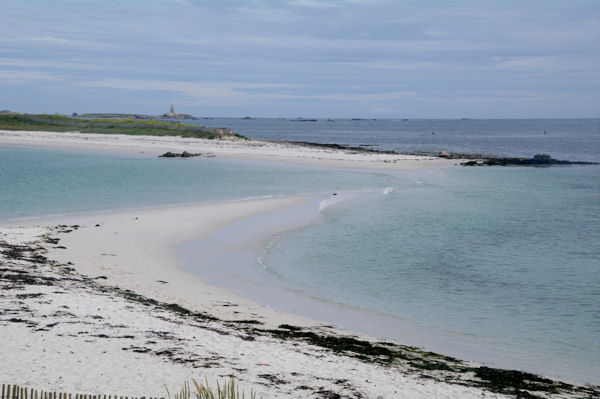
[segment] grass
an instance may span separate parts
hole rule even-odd
[[[231,379],[221,384],[217,381],[217,385],[216,388],[211,388],[207,380],[203,383],[198,383],[196,378],[186,382],[180,391],[174,395],[172,399],[245,399],[245,392],[240,392],[233,376]],[[251,391],[249,398],[254,399],[256,398],[256,394]],[[168,399],[171,399],[171,395],[167,388]]]
[[[83,133],[141,135],[164,136],[175,136],[212,139],[227,137],[234,137],[245,139],[247,138],[235,133],[230,129],[204,127],[176,122],[153,120],[144,120],[113,118],[86,119],[82,118],[73,118],[60,115],[32,114],[25,114],[9,112],[1,112],[0,117],[0,129],[7,130],[51,131],[56,132],[77,131]]]

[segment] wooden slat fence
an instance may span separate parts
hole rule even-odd
[[[10,385],[2,384],[0,399],[165,399],[163,398],[142,396],[140,397],[133,397],[113,395],[105,395],[100,394],[96,395],[88,394],[75,394],[51,391],[36,390],[18,386],[19,385]]]

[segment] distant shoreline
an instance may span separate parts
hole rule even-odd
[[[227,128],[208,127],[186,124],[174,121],[165,121],[162,119],[175,119],[167,115],[163,118],[135,118],[113,117],[101,118],[97,117],[91,118],[83,118],[78,116],[68,117],[61,115],[31,114],[22,114],[3,110],[0,114],[0,129],[16,131],[72,132],[134,135],[165,136],[175,136],[211,139],[229,137],[246,138]]]

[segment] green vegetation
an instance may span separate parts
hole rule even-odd
[[[235,133],[231,129],[206,127],[158,120],[147,120],[107,118],[99,118],[89,119],[68,117],[56,114],[52,115],[40,114],[24,114],[9,112],[0,112],[0,129],[7,130],[69,132],[75,131],[84,133],[142,135],[163,136],[176,136],[211,139],[227,137],[247,138]]]
[[[208,379],[204,384],[200,384],[194,379],[191,380],[195,393],[191,388],[190,381],[186,382],[180,392],[174,395],[173,399],[245,399],[244,391],[240,394],[239,388],[236,385],[235,380],[232,376],[229,381],[224,382],[222,385],[217,382],[217,386],[215,390],[209,386]],[[257,395],[253,392],[250,392],[250,399],[255,399]],[[168,399],[172,399],[170,393],[167,388]]]

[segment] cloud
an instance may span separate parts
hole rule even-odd
[[[376,107],[371,110],[372,113],[378,115],[392,115],[397,113],[398,112],[388,107]]]
[[[12,44],[15,43],[26,43],[36,45],[55,47],[63,47],[93,49],[113,49],[117,47],[111,44],[95,41],[67,38],[48,35],[41,36],[28,36],[6,37],[0,38],[0,42]]]
[[[66,61],[61,61],[42,59],[5,58],[0,58],[0,66],[18,67],[25,68],[45,68],[60,69],[83,70],[100,70],[123,69],[120,65],[116,64],[99,63],[95,64],[90,62]]]
[[[514,71],[529,71],[552,72],[581,71],[585,70],[597,72],[599,64],[598,59],[592,60],[580,57],[571,56],[567,57],[561,56],[525,56],[503,57],[492,57],[492,61],[497,69],[506,69]]]
[[[0,70],[0,80],[5,84],[21,85],[28,82],[52,82],[64,80],[64,78],[53,74],[39,71],[10,70],[9,70]]]
[[[307,0],[296,0],[292,1],[289,1],[287,4],[294,6],[308,7],[317,8],[331,8],[340,7],[340,4],[339,4],[329,1]]]
[[[241,100],[260,96],[262,97],[275,95],[267,93],[269,90],[293,87],[292,85],[285,84],[263,83],[233,82],[198,82],[158,80],[120,79],[101,79],[103,80],[84,81],[77,83],[81,86],[104,88],[109,88],[138,91],[156,91],[173,92],[193,98],[198,99],[208,99],[212,101],[221,100]]]
[[[227,104],[228,101],[284,100],[324,100],[328,102],[377,103],[391,102],[397,99],[415,96],[414,92],[407,91],[363,93],[359,92],[349,92],[343,93],[335,92],[306,94],[307,88],[302,86],[287,84],[266,83],[262,82],[253,83],[241,82],[195,82],[160,80],[116,79],[105,79],[101,80],[79,82],[78,85],[87,87],[108,88],[137,91],[160,91],[176,93],[187,97],[191,100],[200,100],[215,103]]]
[[[337,93],[296,96],[299,98],[306,98],[353,102],[370,103],[390,102],[402,98],[412,97],[416,93],[409,91],[398,91],[396,92],[364,93]]]

